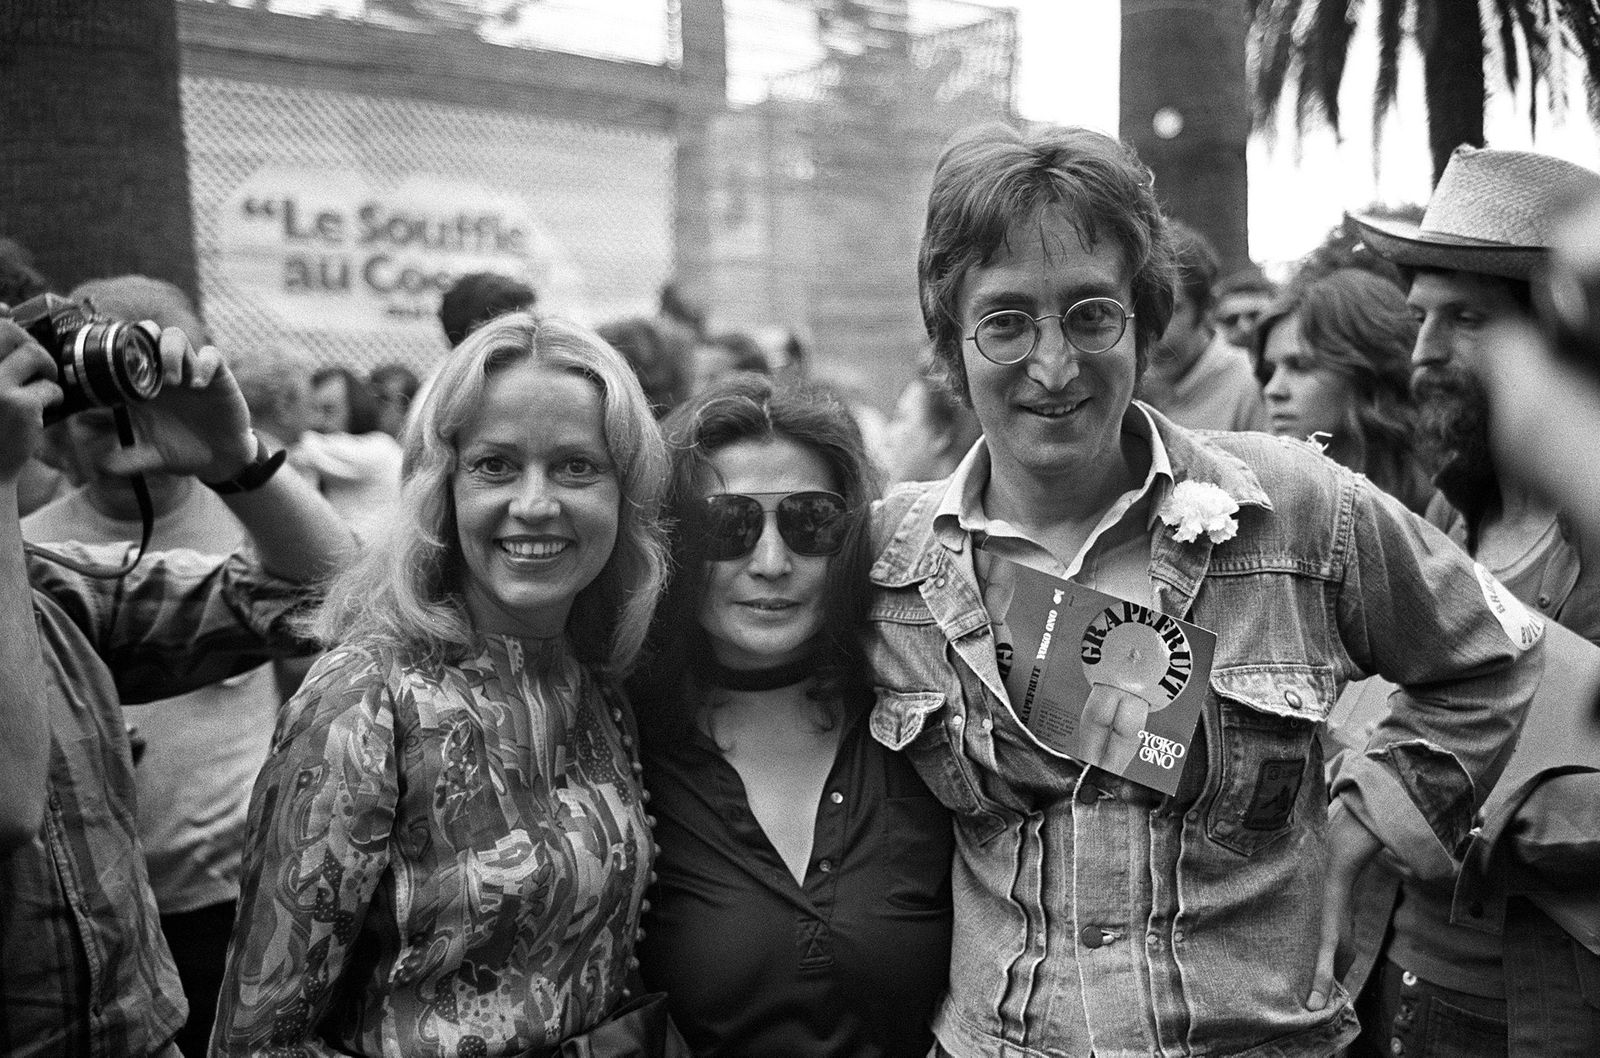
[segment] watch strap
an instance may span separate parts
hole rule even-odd
[[[201,481],[204,485],[220,495],[234,495],[254,491],[269,481],[285,462],[288,454],[286,447],[268,455],[266,442],[258,434],[254,434],[257,444],[255,457],[234,477],[221,481]]]

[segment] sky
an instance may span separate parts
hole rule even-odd
[[[1430,170],[1419,74],[1415,60],[1402,69],[1400,101],[1385,130],[1380,170],[1375,172],[1369,123],[1375,55],[1369,3],[1350,55],[1341,102],[1346,119],[1342,141],[1323,128],[1298,138],[1291,126],[1293,105],[1284,107],[1284,123],[1273,143],[1258,134],[1249,145],[1251,256],[1279,274],[1321,240],[1347,210],[1359,210],[1374,202],[1424,203],[1429,193]],[[966,19],[974,5],[1016,10],[1019,35],[1018,106],[1024,118],[1090,126],[1115,135],[1118,121],[1120,0],[912,0],[919,30]],[[668,4],[662,0],[544,0],[526,9],[525,25],[505,28],[506,42],[523,32],[579,50],[652,62],[665,60]],[[725,0],[730,57],[729,98],[737,104],[761,99],[772,74],[811,67],[821,56],[814,34],[814,18],[801,0]],[[1525,119],[1526,102],[1492,86],[1488,131],[1491,146],[1542,150],[1600,170],[1600,144],[1583,114],[1581,87],[1571,90],[1577,105],[1565,123],[1543,118],[1537,141],[1530,136]],[[363,0],[271,0],[274,10],[353,12]],[[505,0],[459,0],[493,8]]]
[[[1358,211],[1374,201],[1426,203],[1431,175],[1418,65],[1414,60],[1402,69],[1400,102],[1384,131],[1381,174],[1374,176],[1370,120],[1376,54],[1369,5],[1354,42],[1341,96],[1344,138],[1342,143],[1324,128],[1298,141],[1287,119],[1273,145],[1257,134],[1249,146],[1251,254],[1277,272],[1313,247],[1347,210]],[[1014,8],[1019,15],[1019,109],[1026,118],[1084,125],[1115,133],[1117,124],[1120,44],[1119,0],[984,0],[985,6]],[[1491,104],[1486,123],[1489,143],[1493,147],[1540,150],[1600,170],[1600,144],[1584,113],[1581,86],[1570,90],[1574,105],[1564,123],[1543,117],[1537,139],[1530,136],[1526,122],[1527,98],[1515,100],[1491,82]]]

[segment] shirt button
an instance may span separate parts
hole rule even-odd
[[[1551,603],[1551,597],[1547,594],[1539,594],[1536,601],[1539,609],[1544,610],[1548,609]]]
[[[1289,690],[1284,693],[1284,700],[1290,707],[1299,709],[1302,705],[1302,699],[1296,690]]]
[[[655,870],[651,870],[648,875],[648,884],[654,885],[659,881],[658,874]]]
[[[934,583],[935,587],[941,588],[945,586],[946,582],[946,578],[944,576],[935,577]]]
[[[1404,1045],[1401,1039],[1397,1037],[1392,1037],[1389,1042],[1389,1049],[1392,1055],[1399,1057],[1404,1055],[1405,1051]]]
[[[637,957],[631,956],[627,960],[627,966],[629,970],[638,970],[640,963]]]
[[[964,725],[964,717],[959,714],[956,714],[951,717],[949,721],[950,727],[958,729]]]
[[[651,909],[651,902],[647,899],[642,899],[640,906],[640,913],[643,914],[648,913]]]
[[[1190,822],[1198,822],[1200,819],[1200,812],[1197,810],[1192,810],[1187,813],[1185,818]]]
[[[984,731],[987,732],[992,730],[994,723],[992,717],[986,716],[981,719],[981,726]]]
[[[646,817],[647,826],[653,829],[657,826],[657,818],[652,814],[647,814]]]
[[[1075,794],[1075,798],[1079,804],[1087,806],[1095,804],[1099,799],[1099,792],[1091,783],[1081,783]]]
[[[1407,987],[1416,987],[1418,980],[1417,976],[1412,971],[1405,971],[1402,975],[1402,984]]]
[[[623,715],[621,708],[615,707],[611,710],[611,714],[614,721],[620,723]]]
[[[833,869],[833,865],[831,859],[823,859],[818,864],[819,870],[824,873],[831,873]]]
[[[624,733],[621,737],[621,741],[625,748],[633,748],[634,742],[631,736]]]
[[[637,761],[633,761],[630,766],[633,774],[638,775],[642,774],[643,768],[641,763]]]
[[[652,795],[648,789],[641,789],[641,799],[644,803],[648,803],[651,799]]]
[[[844,799],[844,795],[839,791],[833,791],[829,796],[831,803],[835,805],[839,805],[843,803]]]
[[[1082,945],[1090,949],[1097,949],[1107,943],[1107,938],[1105,934],[1100,928],[1092,926],[1085,926],[1080,932],[1079,938]]]
[[[635,934],[636,942],[644,940],[647,932],[641,927],[636,929]]]

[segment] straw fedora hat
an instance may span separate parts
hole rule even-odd
[[[1455,149],[1419,223],[1362,215],[1346,214],[1375,253],[1401,266],[1465,271],[1516,279],[1530,279],[1548,252],[1567,207],[1579,198],[1600,191],[1600,174],[1561,159],[1533,152],[1462,147]]]

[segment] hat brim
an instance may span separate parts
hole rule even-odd
[[[1347,214],[1347,220],[1355,226],[1364,242],[1373,252],[1401,267],[1438,269],[1470,272],[1521,280],[1531,280],[1548,253],[1548,248],[1540,246],[1513,246],[1505,244],[1446,237],[1423,232],[1418,223],[1385,218]]]

